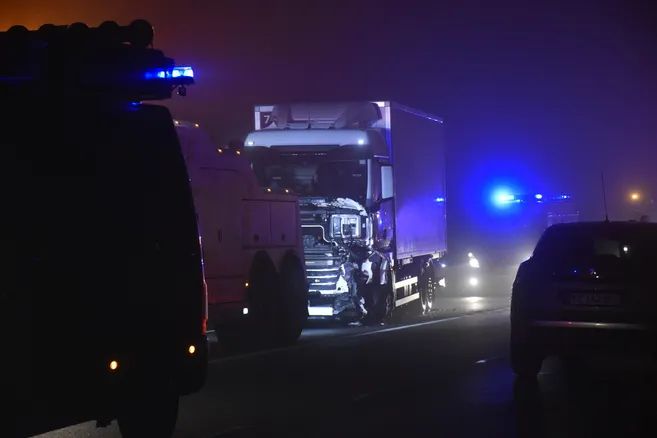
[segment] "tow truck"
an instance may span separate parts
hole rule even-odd
[[[291,344],[297,340],[307,319],[307,285],[304,271],[298,198],[290,189],[272,189],[260,185],[248,159],[239,145],[217,146],[198,123],[175,120],[176,129],[179,136],[190,179],[198,220],[204,256],[204,269],[208,292],[209,326],[214,329],[217,337],[230,349],[242,349],[257,346]]]
[[[110,21],[93,28],[81,23],[61,26],[45,25],[34,31],[18,25],[0,34],[1,145],[7,159],[4,185],[5,217],[11,218],[10,260],[14,262],[13,281],[6,282],[0,295],[1,391],[10,420],[2,424],[3,436],[27,436],[93,419],[102,427],[117,419],[123,437],[169,437],[175,427],[179,396],[199,390],[205,381],[207,362],[207,311],[199,235],[188,177],[172,117],[166,108],[141,102],[170,98],[174,90],[185,95],[185,87],[193,83],[193,68],[176,66],[173,60],[152,47],[153,31],[150,23],[138,19],[126,27]]]

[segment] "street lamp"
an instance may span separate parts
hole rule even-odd
[[[630,193],[629,198],[632,202],[637,202],[641,200],[641,194],[638,192],[635,191]]]

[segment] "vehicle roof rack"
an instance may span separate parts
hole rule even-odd
[[[175,89],[181,96],[186,94],[185,87],[194,83],[194,72],[190,66],[176,67],[173,59],[165,56],[162,51],[153,48],[153,27],[145,20],[135,20],[127,26],[121,26],[112,21],[107,21],[95,28],[79,22],[68,25],[45,24],[37,30],[29,30],[22,26],[14,26],[4,32],[0,32],[0,89],[14,89],[52,87],[64,90],[91,92],[136,101],[169,98]]]

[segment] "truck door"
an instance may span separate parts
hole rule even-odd
[[[278,246],[296,246],[298,241],[297,234],[299,228],[297,222],[297,210],[295,202],[271,202],[271,234],[272,244]]]
[[[205,273],[207,279],[238,275],[242,274],[241,257],[238,256],[242,248],[241,236],[242,232],[241,208],[242,192],[238,189],[243,186],[243,182],[239,173],[233,170],[210,168],[201,168],[196,171],[196,175],[192,176],[195,206],[197,211],[199,227],[202,238]]]

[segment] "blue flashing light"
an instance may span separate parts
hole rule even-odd
[[[194,72],[191,66],[178,66],[173,69],[172,73],[172,77],[176,78],[177,77],[183,77],[194,78]]]
[[[162,69],[151,71],[145,72],[145,79],[159,79],[182,78],[194,78],[194,72],[191,66],[177,66],[170,69]]]
[[[543,199],[543,194],[538,193],[534,195],[535,199],[540,201],[541,200]]]
[[[493,193],[493,203],[498,207],[503,207],[509,204],[517,202],[516,196],[512,194],[505,190],[499,190]]]
[[[566,194],[562,194],[557,196],[557,199],[562,200],[566,200],[571,198],[571,195]]]
[[[435,202],[440,203],[445,203],[446,201],[447,200],[443,197],[437,197],[436,199],[435,197]]]

